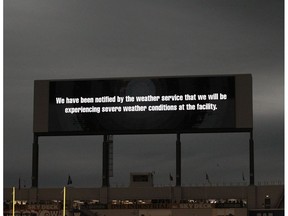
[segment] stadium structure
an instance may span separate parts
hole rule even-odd
[[[160,216],[229,216],[284,216],[284,185],[264,185],[258,186],[254,185],[216,186],[212,185],[188,187],[180,186],[155,187],[151,185],[152,173],[133,173],[132,182],[129,187],[111,187],[89,188],[80,188],[66,187],[66,215],[73,216]],[[32,216],[59,216],[63,215],[63,205],[64,199],[63,192],[64,188],[17,188],[15,191],[15,209],[14,215]],[[4,216],[11,216],[13,212],[13,193],[12,188],[6,188],[4,196]]]
[[[280,183],[256,185],[254,174],[254,151],[252,97],[252,76],[248,74],[234,75],[183,77],[158,77],[76,80],[43,80],[35,81],[34,92],[34,134],[32,164],[32,188],[26,188],[4,188],[4,216],[65,216],[186,216],[284,216],[284,185]],[[208,184],[200,186],[183,186],[181,178],[181,133],[220,133],[222,132],[241,132],[250,134],[249,145],[249,184],[222,185]],[[96,188],[76,188],[71,186],[69,180],[66,188],[38,188],[39,136],[68,136],[70,135],[103,135],[102,176],[102,187]],[[126,187],[111,187],[109,182],[113,158],[113,135],[124,134],[169,134],[176,134],[176,174],[175,185],[160,187],[155,186],[153,181],[154,173],[148,172],[130,173],[130,185]]]

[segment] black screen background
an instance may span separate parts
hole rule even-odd
[[[49,132],[75,132],[89,134],[130,134],[153,133],[171,133],[201,131],[208,129],[222,130],[235,128],[235,78],[232,76],[220,76],[218,77],[194,77],[160,78],[127,78],[117,79],[87,80],[74,80],[50,81],[49,88],[49,124],[48,128]],[[68,98],[84,98],[108,96],[112,97],[117,96],[143,96],[152,95],[156,96],[169,95],[182,95],[189,94],[206,95],[215,93],[220,93],[227,94],[228,100],[209,101],[208,99],[204,101],[182,101],[166,102],[162,101],[154,102],[142,102],[106,103],[80,104],[56,104],[56,97]],[[106,113],[81,113],[67,114],[63,111],[68,107],[86,107],[95,106],[99,107],[116,106],[130,106],[137,105],[146,106],[163,104],[180,106],[179,105],[188,103],[193,104],[204,104],[210,102],[217,105],[217,111],[206,110],[180,111],[128,112]]]

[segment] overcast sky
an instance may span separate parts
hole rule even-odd
[[[39,79],[60,79],[157,76],[233,74],[252,74],[253,82],[254,137],[255,147],[255,182],[270,182],[283,181],[284,177],[284,8],[284,1],[280,0],[124,0],[41,0],[4,0],[4,187],[17,186],[19,176],[27,188],[31,186],[32,167],[33,117],[33,81]],[[221,133],[219,134],[186,134],[181,136],[182,146],[182,185],[205,183],[205,173],[209,174],[210,182],[242,182],[242,172],[249,180],[249,133]],[[66,184],[69,173],[75,187],[101,187],[102,163],[102,136],[85,136],[83,137],[43,137],[39,139],[40,146],[39,169],[39,187],[60,187]],[[114,136],[114,177],[110,178],[111,185],[128,185],[130,172],[155,171],[155,185],[169,185],[169,172],[175,177],[176,167],[175,148],[176,135],[170,135],[128,135]]]

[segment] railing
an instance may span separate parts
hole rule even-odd
[[[241,182],[221,182],[201,183],[184,183],[183,182],[182,187],[200,187],[207,186],[207,187],[211,186],[215,187],[216,186],[228,186],[226,187],[235,186],[248,186],[250,182],[244,181]],[[275,185],[283,185],[283,181],[279,180],[275,180],[277,181],[259,181],[254,185],[258,186]],[[122,183],[120,184],[111,184],[110,188],[122,188],[129,187],[129,185],[127,184]],[[154,187],[173,187],[176,185],[170,184],[154,184]]]

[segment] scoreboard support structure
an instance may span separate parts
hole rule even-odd
[[[103,138],[103,147],[102,164],[102,187],[109,187],[110,185],[110,178],[109,172],[110,164],[109,159],[110,153],[110,149],[109,146],[112,142],[113,144],[112,135],[104,135]]]
[[[34,133],[33,145],[32,150],[33,148],[32,159],[32,187],[37,188],[38,188],[38,177],[39,161],[39,150],[38,135]]]
[[[110,140],[111,135],[104,135],[103,137],[103,141],[102,164],[102,187],[110,187],[109,174],[109,143],[113,141]],[[38,188],[38,181],[39,159],[39,135],[35,133],[34,134],[33,148],[32,157],[32,187],[34,188]],[[255,184],[254,161],[254,145],[253,132],[252,130],[248,133],[250,133],[249,144],[249,172],[250,174],[249,185],[253,185]],[[181,187],[181,175],[182,177],[181,170],[181,140],[180,133],[177,133],[176,146],[176,182],[175,186],[177,186]]]
[[[255,178],[254,173],[254,146],[253,131],[251,130],[250,132],[249,147],[250,161],[249,159],[250,169],[250,185],[254,185]]]

